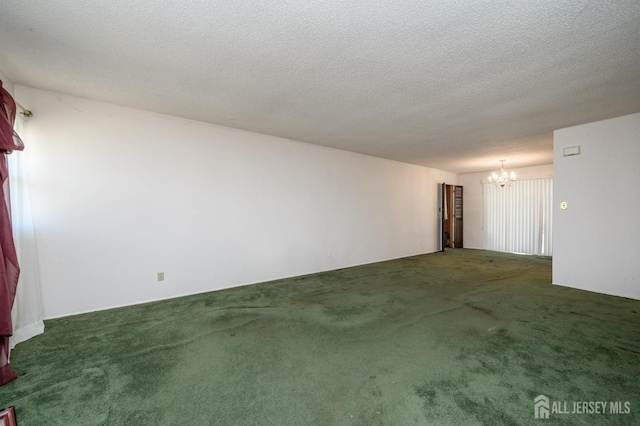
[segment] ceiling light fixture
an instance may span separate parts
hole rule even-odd
[[[513,171],[508,175],[504,168],[504,164],[505,160],[500,160],[501,164],[500,175],[495,172],[488,179],[489,183],[497,187],[501,187],[502,188],[506,186],[510,186],[515,180],[515,174]]]

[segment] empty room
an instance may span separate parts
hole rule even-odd
[[[468,0],[435,2],[250,2],[135,2],[21,1],[0,1],[0,172],[4,202],[0,212],[0,425],[363,425],[640,424],[640,48],[640,2],[630,0],[498,2]]]

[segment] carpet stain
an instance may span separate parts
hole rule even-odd
[[[436,391],[433,389],[426,387],[422,386],[424,387],[416,387],[415,390],[416,395],[424,401],[425,406],[428,405],[433,405],[434,402],[436,397]]]
[[[492,310],[482,307],[475,305],[471,303],[466,303],[466,305],[477,311],[490,316],[495,317],[494,313]]]

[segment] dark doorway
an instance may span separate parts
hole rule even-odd
[[[441,192],[439,198],[442,202],[438,209],[441,213],[441,242],[440,246],[443,251],[447,248],[463,248],[463,187],[458,185],[450,185],[443,183],[440,188]]]

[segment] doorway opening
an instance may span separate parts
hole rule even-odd
[[[440,245],[442,252],[447,248],[463,248],[463,186],[457,185],[449,185],[444,182],[441,186],[441,193],[439,197],[441,201],[439,208],[441,215],[441,237]]]

